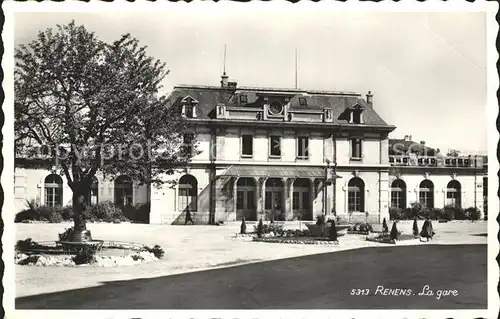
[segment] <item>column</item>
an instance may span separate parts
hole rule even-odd
[[[285,219],[288,220],[292,220],[293,218],[293,184],[295,180],[295,178],[283,178],[284,185],[285,187],[284,191],[285,203]]]
[[[315,178],[309,178],[310,184],[310,198],[309,203],[310,207],[309,210],[310,219],[313,220],[314,220],[314,201],[316,197],[317,193],[316,195],[315,185],[314,182],[315,182]],[[305,218],[308,220],[309,220],[309,218]],[[303,218],[304,220],[304,215]]]
[[[265,190],[265,185],[268,178],[267,177],[261,179],[261,185],[259,186],[261,194],[260,197],[260,204],[258,208],[261,215],[261,218],[265,219],[264,214],[265,216],[265,198],[266,194]]]
[[[235,216],[235,220],[237,220],[237,183],[239,179],[239,175],[238,177],[233,177],[233,209]]]

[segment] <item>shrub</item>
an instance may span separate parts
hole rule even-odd
[[[389,216],[391,220],[398,220],[402,218],[402,209],[398,208],[390,207],[389,210]]]
[[[66,230],[62,233],[59,233],[58,236],[60,241],[69,241],[71,240],[71,236],[73,231],[73,227],[72,227],[65,229]]]
[[[129,220],[125,216],[122,210],[117,207],[111,202],[103,202],[96,205],[90,206],[84,213],[85,219],[92,221],[97,221],[112,222],[115,220],[121,221],[125,221]]]
[[[389,232],[388,227],[386,220],[386,218],[383,219],[382,227],[382,231],[383,233],[387,233]]]
[[[448,205],[443,208],[442,213],[442,219],[452,220],[455,219],[459,220],[463,220],[467,219],[465,211],[461,208],[460,208],[453,206]]]
[[[413,234],[416,238],[419,234],[419,231],[417,222],[417,218],[415,216],[413,224]]]
[[[335,223],[333,220],[331,223],[329,234],[329,239],[332,241],[337,241],[338,239],[338,237]]]
[[[245,219],[243,216],[240,228],[240,233],[242,234],[246,234],[246,226]]]
[[[52,210],[48,215],[47,217],[47,221],[50,223],[59,223],[63,221],[63,217],[61,216],[60,212],[56,210]]]
[[[59,212],[63,220],[68,221],[72,220],[74,215],[73,208],[71,205],[69,205],[62,207],[59,211]]]
[[[41,257],[38,255],[31,255],[24,259],[19,261],[18,264],[21,265],[29,265],[31,263],[35,264],[39,259]]]
[[[465,211],[469,218],[471,220],[475,221],[480,219],[480,212],[478,208],[474,207],[470,207],[465,210]],[[486,217],[485,218],[486,220]]]
[[[430,219],[437,220],[443,216],[443,209],[437,208],[433,208],[427,211],[429,213],[424,216],[427,217]]]
[[[262,219],[263,218],[259,219],[259,222],[257,226],[257,230],[256,230],[258,238],[262,238],[263,232],[263,228],[264,228]]]
[[[84,264],[88,264],[96,262],[95,254],[97,250],[97,247],[89,245],[82,245],[81,247],[77,249],[76,254],[72,259],[77,265]]]
[[[135,213],[133,217],[132,218],[133,220],[140,223],[144,223],[148,224],[149,223],[150,213],[150,203],[146,203],[144,204],[140,204],[136,205],[135,209]]]
[[[326,219],[325,215],[318,215],[316,218],[316,225],[321,226],[325,225],[326,221]]]
[[[160,259],[161,258],[164,256],[164,251],[159,245],[155,245],[155,246],[151,248],[147,246],[144,247],[146,251],[147,251],[154,254],[156,258]]]
[[[361,223],[359,227],[359,230],[365,232],[373,232],[373,228],[371,224],[367,223]]]
[[[44,221],[54,223],[58,223],[63,221],[63,219],[60,212],[61,208],[59,207],[51,207],[37,204],[34,200],[26,201],[28,208],[16,214],[15,222],[21,222],[30,220],[33,221]]]
[[[390,237],[394,240],[397,240],[399,236],[399,233],[397,229],[396,222],[394,222],[390,233]]]
[[[32,240],[32,238],[28,238],[24,240],[18,240],[15,246],[15,249],[19,251],[24,251],[36,247],[37,243]]]
[[[134,261],[143,260],[145,259],[141,256],[139,255],[133,255],[131,256]]]

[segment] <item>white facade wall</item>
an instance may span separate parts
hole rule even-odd
[[[444,208],[446,201],[446,192],[448,183],[453,180],[460,182],[461,188],[461,207],[464,208],[474,207],[475,206],[482,211],[483,209],[483,175],[479,174],[477,175],[456,175],[455,177],[451,174],[433,173],[435,174],[429,174],[427,178],[434,183],[434,207],[439,208]],[[400,178],[406,183],[407,187],[406,198],[407,198],[406,207],[411,207],[411,202],[418,202],[419,198],[419,184],[426,179],[425,174],[417,173],[415,174],[403,174]],[[390,184],[397,178],[394,176],[390,176]]]
[[[50,170],[38,168],[18,168],[15,168],[15,183],[14,187],[15,193],[15,203],[16,213],[27,208],[26,200],[35,200],[38,204],[45,205],[45,193],[44,182],[46,177],[52,173]],[[114,180],[104,180],[101,175],[97,175],[98,185],[98,202],[110,201],[114,201]],[[149,202],[149,194],[147,186],[134,183],[133,188],[133,205],[144,204]],[[56,173],[62,178],[63,184],[63,195],[62,202],[64,206],[72,204],[72,191],[68,185],[66,176]]]

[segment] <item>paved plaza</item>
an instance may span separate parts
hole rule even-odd
[[[158,262],[128,267],[104,268],[91,266],[74,268],[16,266],[16,286],[17,308],[115,308],[205,308],[258,308],[295,307],[330,308],[347,307],[352,308],[375,307],[398,307],[400,298],[359,297],[354,300],[348,293],[349,288],[375,288],[381,284],[390,288],[423,286],[427,284],[440,288],[458,288],[471,304],[457,303],[457,298],[436,299],[406,298],[409,307],[426,308],[484,308],[486,300],[486,222],[471,222],[434,223],[436,235],[432,242],[403,244],[395,246],[365,241],[363,235],[347,235],[340,238],[340,246],[305,245],[257,243],[233,237],[240,227],[236,223],[220,226],[180,226],[125,224],[89,224],[93,237],[105,240],[128,241],[165,247],[166,256]],[[16,224],[16,239],[32,238],[36,241],[56,240],[58,234],[71,224]],[[253,289],[261,293],[281,290],[302,293],[302,301],[290,297],[263,299],[259,302],[235,293],[234,289],[241,289],[243,294],[252,294]],[[412,222],[399,222],[399,229],[405,234],[411,233]],[[388,274],[395,269],[409,275],[392,278]],[[105,299],[97,297],[111,292],[118,297]],[[298,223],[288,223],[285,228],[299,228]],[[208,284],[214,285],[213,289],[203,288]],[[327,299],[336,294],[335,302]],[[201,298],[190,298],[198,292]],[[63,294],[43,295],[58,292]],[[211,291],[215,293],[206,296]]]

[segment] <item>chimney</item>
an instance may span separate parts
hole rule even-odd
[[[404,141],[410,141],[411,140],[411,136],[409,135],[405,135],[404,137]]]
[[[228,86],[228,77],[225,72],[224,72],[222,76],[221,77],[221,87],[224,88]]]
[[[366,93],[366,99],[367,103],[371,106],[372,105],[372,101],[373,95],[370,90],[367,95]]]

